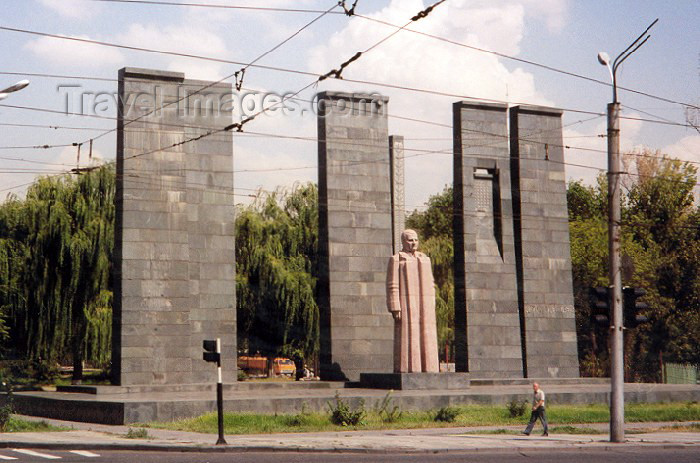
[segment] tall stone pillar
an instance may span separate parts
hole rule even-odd
[[[516,271],[516,258],[514,246],[509,148],[507,128],[507,107],[503,105],[480,103],[458,102],[453,105],[454,154],[455,324],[456,371],[470,372],[472,378],[523,377],[523,358],[522,354]]]
[[[522,327],[526,356],[527,376],[535,378],[560,377],[579,377],[579,372],[574,305],[562,133],[561,110],[534,106],[515,106],[510,113],[511,147],[513,180],[512,185],[515,223],[515,246],[518,257]]]
[[[321,377],[330,380],[358,380],[361,372],[393,372],[393,320],[386,307],[385,284],[387,262],[392,253],[392,216],[387,107],[388,99],[380,96],[325,92],[319,95],[318,131],[319,147],[319,297],[321,340]]]
[[[404,140],[403,136],[389,136],[390,158],[391,192],[392,222],[393,244],[394,253],[398,253],[402,249],[401,234],[405,227],[406,208],[405,205],[405,178],[404,155]]]
[[[231,85],[185,79],[184,74],[124,67],[119,72],[119,95],[117,137],[117,175],[114,279],[115,297],[113,320],[113,382],[120,385],[173,385],[212,383],[216,382],[216,369],[202,360],[202,339],[222,338],[224,377],[226,382],[236,381],[236,329],[232,134],[228,131],[186,143],[179,143],[231,123],[232,113],[220,111],[222,103],[231,92]],[[199,94],[192,95],[207,85],[212,85]]]

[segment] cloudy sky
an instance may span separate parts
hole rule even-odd
[[[616,56],[657,17],[651,39],[618,70],[618,84],[648,95],[620,90],[624,119],[622,123],[622,146],[625,151],[645,147],[700,164],[700,132],[685,124],[688,117],[698,125],[698,113],[678,103],[700,105],[700,3],[695,0],[661,2],[654,0],[448,0],[409,28],[447,40],[401,31],[346,68],[342,76],[365,84],[329,79],[300,93],[299,98],[311,99],[315,93],[326,89],[378,93],[389,96],[390,133],[405,136],[407,154],[423,153],[407,160],[407,208],[420,207],[430,195],[438,192],[452,180],[450,111],[454,100],[481,99],[564,107],[567,177],[591,182],[606,164],[605,117],[601,116],[611,98],[611,88],[592,79],[609,82],[609,72],[595,60],[599,50]],[[129,66],[184,72],[188,78],[221,80],[241,67],[222,62],[94,45],[0,28],[0,89],[28,77],[31,86],[0,101],[0,197],[10,192],[22,194],[36,175],[64,171],[76,165],[76,147],[64,146],[45,149],[29,148],[38,145],[67,145],[93,138],[115,127],[116,106],[107,100],[95,108],[93,93],[115,94],[117,70]],[[266,52],[318,17],[320,13],[144,4],[123,1],[79,0],[3,0],[0,27],[25,30],[246,63]],[[327,14],[256,64],[322,74],[388,36],[396,29],[368,18],[402,25],[431,3],[425,0],[358,0],[356,12],[366,17]],[[265,134],[303,137],[295,140],[276,136],[234,135],[235,202],[244,202],[253,188],[270,189],[316,179],[316,119],[310,111],[290,115],[278,114],[256,118],[245,130]],[[297,91],[315,80],[312,76],[251,67],[246,73],[242,91],[284,94]],[[338,3],[333,0],[187,0],[191,3],[317,10],[327,10]],[[116,143],[113,131],[95,140],[93,156],[105,162],[114,159]],[[62,114],[77,94],[83,94],[89,117]],[[523,61],[536,63],[583,77],[556,72]],[[424,89],[430,92],[400,90],[386,85]],[[267,172],[251,172],[262,168],[277,168]]]

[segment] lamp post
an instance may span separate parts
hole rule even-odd
[[[29,80],[21,80],[15,84],[0,91],[0,101],[7,97],[11,93],[16,92],[25,88],[30,84]]]
[[[620,247],[621,196],[620,179],[621,169],[619,115],[620,105],[618,101],[616,73],[619,67],[628,57],[642,46],[651,37],[646,33],[658,22],[656,18],[641,35],[616,57],[611,66],[608,54],[602,51],[598,55],[599,63],[607,67],[611,76],[613,95],[613,102],[607,105],[608,170],[608,204],[609,274],[611,322],[611,374],[610,423],[610,442],[624,442],[624,363],[622,285]]]

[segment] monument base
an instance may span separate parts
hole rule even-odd
[[[362,388],[379,389],[410,390],[451,390],[466,389],[470,387],[469,373],[460,373],[445,372],[441,373],[361,373],[360,378],[360,384]]]
[[[16,412],[25,415],[66,420],[118,425],[159,421],[163,422],[189,418],[216,411],[216,394],[212,391],[166,393],[162,392],[118,394],[100,390],[97,394],[35,391],[14,392],[13,397]],[[346,389],[348,383],[329,383],[321,382],[251,383],[245,391],[239,388],[247,383],[241,381],[236,387],[224,391],[224,410],[228,413],[299,414],[305,410],[328,413],[328,401],[333,401],[337,392],[354,407],[363,402],[369,407],[377,407],[386,400],[387,390],[354,388]],[[532,400],[531,384],[503,385],[479,385],[478,380],[473,380],[470,388],[459,390],[413,390],[395,391],[392,395],[393,403],[403,410],[433,410],[450,405],[495,405],[502,407],[513,401]],[[608,378],[580,378],[576,384],[570,377],[565,384],[559,384],[561,380],[554,378],[542,383],[550,404],[565,405],[610,404],[610,383]],[[625,403],[659,403],[700,401],[700,385],[626,383],[625,388]]]

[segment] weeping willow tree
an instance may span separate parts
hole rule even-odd
[[[54,362],[71,360],[74,367],[73,380],[81,380],[83,360],[89,360],[101,366],[107,365],[110,347],[111,299],[110,269],[114,242],[114,217],[115,174],[112,167],[103,167],[75,179],[68,176],[43,178],[30,187],[24,200],[10,198],[0,208],[0,275],[3,283],[0,292],[0,304],[9,321],[10,336],[17,355],[24,358]]]
[[[431,196],[428,201],[426,210],[421,212],[415,210],[407,219],[407,228],[415,229],[418,233],[421,241],[419,249],[431,258],[436,286],[436,319],[438,335],[438,342],[441,358],[446,361],[454,357],[454,276],[453,264],[454,256],[453,233],[453,194],[451,186],[446,186],[441,193]]]
[[[316,358],[319,346],[319,312],[315,297],[318,231],[318,195],[316,186],[311,183],[295,188],[291,193],[260,194],[253,204],[239,211],[236,222],[236,273],[239,346],[253,353],[259,352],[266,356],[282,355],[307,359]]]

